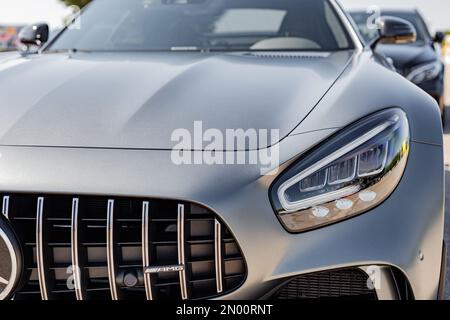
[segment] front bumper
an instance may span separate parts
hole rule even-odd
[[[268,189],[275,176],[261,176],[257,167],[240,165],[220,166],[193,165],[178,166],[171,164],[171,151],[116,150],[9,147],[1,147],[0,189],[9,192],[19,192],[94,195],[110,195],[178,199],[200,203],[218,214],[229,227],[239,243],[247,263],[248,275],[243,287],[222,298],[231,299],[255,299],[263,297],[285,281],[298,275],[333,269],[359,266],[393,266],[406,276],[416,299],[438,299],[441,268],[444,221],[444,184],[442,160],[442,147],[438,146],[412,142],[408,164],[402,181],[390,198],[374,210],[349,220],[317,230],[295,235],[287,233],[277,219],[271,207],[268,195]],[[320,131],[284,139],[280,149],[282,162],[293,158],[305,150],[299,150],[299,145],[313,145],[329,135],[331,131]]]

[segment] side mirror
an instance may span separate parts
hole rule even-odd
[[[415,27],[409,22],[403,19],[398,18],[389,16],[382,16],[378,22],[380,37],[372,44],[372,48],[375,48],[378,43],[387,44],[403,44],[412,43],[417,40],[417,33]]]
[[[434,42],[442,44],[444,41],[446,37],[446,33],[439,31],[437,32],[436,33],[434,38]]]
[[[19,42],[23,45],[27,47],[33,46],[40,47],[48,41],[49,35],[49,28],[47,24],[43,23],[38,23],[26,27],[21,30],[18,37]]]

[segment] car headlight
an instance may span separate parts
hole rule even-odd
[[[270,196],[272,204],[281,222],[288,231],[296,233],[306,231],[343,220],[368,211],[383,202],[394,190],[399,183],[405,169],[409,151],[409,127],[406,115],[401,109],[388,109],[365,118],[345,129],[297,161],[280,175],[274,182],[270,189]]]
[[[415,68],[407,75],[407,79],[413,82],[414,83],[419,84],[425,81],[431,80],[437,78],[442,71],[443,67],[441,62],[437,61],[435,62],[429,63]]]

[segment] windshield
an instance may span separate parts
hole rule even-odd
[[[383,11],[381,16],[391,16],[400,18],[405,20],[411,23],[415,27],[417,34],[417,38],[416,43],[422,43],[426,40],[429,40],[431,37],[427,28],[424,22],[419,14],[415,12],[389,11]],[[363,38],[366,43],[370,43],[376,39],[379,35],[378,30],[373,28],[369,27],[371,19],[371,14],[364,12],[351,12],[350,14],[352,18],[356,24]]]
[[[78,24],[80,28],[67,28],[45,51],[77,50],[90,51],[235,51],[260,50],[298,50],[331,51],[351,49],[353,45],[337,14],[327,0],[95,0],[83,13]]]

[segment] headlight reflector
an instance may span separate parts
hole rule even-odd
[[[443,67],[442,63],[439,61],[434,61],[436,62],[429,63],[415,68],[408,74],[407,79],[411,81],[416,84],[419,84],[423,82],[437,78],[442,71]]]
[[[280,175],[271,186],[271,202],[280,220],[289,232],[300,232],[309,230],[339,221],[367,211],[384,201],[393,191],[399,183],[405,169],[409,150],[409,128],[406,114],[399,109],[390,109],[375,114],[357,122],[302,158]]]

